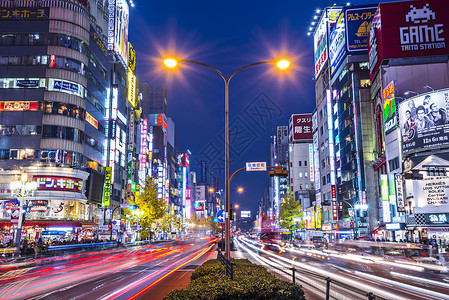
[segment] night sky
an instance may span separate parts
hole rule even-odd
[[[135,0],[136,7],[130,9],[129,39],[137,53],[137,70],[139,82],[165,84],[167,89],[168,115],[175,123],[179,151],[191,150],[191,170],[197,171],[198,180],[200,175],[199,160],[208,161],[208,169],[220,178],[220,188],[224,189],[224,126],[224,84],[219,75],[208,69],[197,65],[184,63],[176,70],[163,69],[162,57],[173,56],[205,63],[218,69],[227,76],[240,67],[256,62],[276,59],[281,56],[291,59],[294,64],[290,70],[281,72],[269,64],[253,67],[239,73],[230,81],[229,110],[230,134],[230,173],[245,165],[246,161],[269,161],[269,142],[275,131],[276,126],[287,125],[291,114],[312,112],[315,106],[313,48],[313,37],[306,35],[316,10],[335,4],[329,1],[152,1]],[[251,210],[254,215],[269,178],[267,172],[241,172],[231,181],[231,190],[241,186],[246,190],[243,194],[231,193],[231,203],[240,203],[240,210]],[[352,5],[373,4],[379,1],[352,1]]]

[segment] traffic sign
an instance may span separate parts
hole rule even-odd
[[[130,206],[131,205],[127,203],[125,204],[120,204],[120,207],[123,208],[129,208]]]
[[[217,213],[216,219],[217,217],[218,222],[223,223],[225,222],[225,215],[224,210],[219,210]]]
[[[246,171],[266,171],[266,162],[246,162]]]

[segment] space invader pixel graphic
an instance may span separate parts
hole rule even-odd
[[[435,12],[433,12],[429,7],[429,3],[422,7],[424,8],[418,9],[412,5],[410,5],[411,10],[407,13],[406,18],[406,22],[411,22],[411,21],[416,24],[422,23],[426,23],[431,20],[435,20]]]

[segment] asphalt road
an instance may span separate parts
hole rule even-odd
[[[262,246],[255,241],[241,236],[237,245],[240,257],[249,259],[255,263],[264,265],[270,271],[285,279],[292,281],[292,267],[295,267],[296,283],[301,284],[308,294],[312,294],[314,299],[324,299],[326,291],[326,278],[330,278],[330,299],[367,299],[366,294],[371,292],[382,299],[449,299],[449,275],[436,270],[429,266],[400,262],[379,257],[373,257],[361,256],[317,249],[279,248],[262,249]]]
[[[52,262],[24,268],[13,269],[0,275],[0,299],[122,299],[147,299],[146,295],[151,292],[153,299],[162,299],[172,288],[183,287],[176,284],[164,289],[160,289],[165,278],[171,276],[170,280],[165,280],[166,284],[181,274],[189,275],[191,271],[203,263],[210,255],[206,255],[214,245],[213,240],[208,238],[154,245],[140,246],[125,249],[91,252],[80,255],[70,255],[70,257],[61,257]],[[188,283],[185,276],[184,281]],[[152,289],[158,286],[158,289]]]

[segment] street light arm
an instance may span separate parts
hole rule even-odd
[[[250,64],[242,67],[233,72],[227,79],[225,79],[228,83],[231,79],[231,78],[239,72],[247,68],[258,65],[271,63],[275,63],[275,61],[262,61],[264,62],[259,62]]]
[[[190,60],[179,60],[182,62],[186,62],[195,64],[203,66],[212,70],[219,74],[221,77],[225,82],[229,81],[230,78],[228,79],[224,76],[222,72],[215,68],[211,66],[204,63],[199,62]]]

